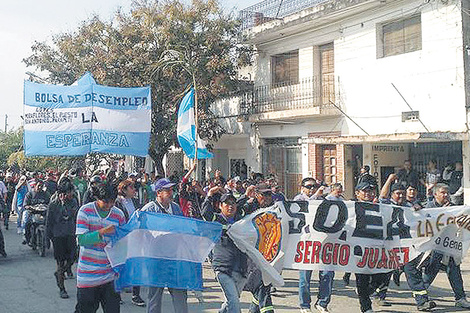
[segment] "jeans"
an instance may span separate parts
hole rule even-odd
[[[19,206],[16,208],[17,218],[17,225],[18,233],[23,233],[22,224],[22,219],[24,208]]]
[[[147,313],[162,313],[162,299],[164,288],[160,287],[149,287]],[[167,288],[172,297],[173,306],[174,306],[175,313],[188,313],[187,296],[187,290],[183,289],[179,289]]]
[[[27,232],[29,234],[28,226],[29,226],[31,219],[31,214],[29,210],[23,209],[21,221],[21,225],[23,233],[26,237]]]
[[[232,272],[232,275],[228,275],[222,272],[216,272],[216,277],[224,293],[225,301],[222,306],[218,312],[221,313],[240,313],[241,311],[240,302],[239,298],[246,280],[240,273],[236,272]]]
[[[448,265],[445,267],[448,279],[455,296],[455,300],[460,300],[466,297],[463,285],[463,280],[461,272],[460,265],[457,265],[452,257],[450,257]],[[432,283],[439,272],[441,266],[441,262],[443,258],[443,254],[437,251],[433,251],[428,265],[425,267],[424,276],[423,274],[424,285],[428,288]]]
[[[104,313],[120,313],[120,299],[119,294],[115,291],[114,286],[114,282],[110,282],[105,284],[94,287],[84,288],[77,288],[77,303],[75,313],[97,313],[100,303]]]
[[[2,231],[0,227],[0,253],[1,255],[5,255],[6,254],[5,249],[4,237]]]
[[[319,271],[319,290],[316,303],[325,308],[327,307],[330,302],[331,298],[334,276],[335,273],[332,271]],[[299,306],[302,308],[310,308],[311,304],[310,287],[310,282],[312,274],[312,270],[299,270]]]
[[[424,254],[420,254],[419,256],[404,265],[404,271],[409,286],[412,291],[413,295],[418,306],[423,304],[429,300],[428,294],[423,279],[422,270],[418,268],[418,266]]]

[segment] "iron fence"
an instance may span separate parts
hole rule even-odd
[[[330,0],[266,0],[240,11],[239,15],[242,25],[243,30],[274,20],[282,18],[308,8],[313,7],[319,4]]]
[[[326,105],[330,106],[330,102],[335,102],[335,78],[332,74],[331,76],[315,77],[310,77],[301,79],[295,82],[289,82],[272,85],[255,86],[252,92],[241,95],[242,99],[240,103],[241,113],[246,115],[288,110],[304,109]]]

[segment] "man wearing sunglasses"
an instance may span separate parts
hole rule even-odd
[[[331,299],[332,288],[334,277],[334,271],[319,271],[319,292],[317,296],[317,300],[314,306],[319,312],[329,312],[327,307]],[[313,270],[299,270],[299,304],[301,313],[311,313],[311,308],[310,283]],[[323,200],[322,194],[325,187],[317,184],[315,179],[311,177],[307,177],[302,180],[301,185],[301,193],[294,197],[293,201]]]
[[[317,200],[321,200],[323,199],[322,195],[325,188],[326,187],[318,185],[315,179],[311,177],[307,177],[302,180],[301,185],[301,192],[292,199],[295,201],[300,201]]]

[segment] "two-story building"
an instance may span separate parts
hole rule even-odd
[[[209,166],[222,169],[226,176],[239,175],[241,169],[275,175],[289,196],[296,195],[301,177],[313,176],[328,183],[343,182],[348,197],[352,197],[355,179],[362,164],[370,165],[372,174],[382,183],[392,171],[399,169],[405,160],[410,159],[415,169],[425,174],[428,160],[435,159],[441,169],[449,162],[463,161],[466,187],[470,186],[469,174],[468,113],[469,100],[467,71],[469,54],[468,37],[469,4],[460,0],[293,0],[275,1],[269,0],[243,10],[240,15],[250,43],[256,48],[254,66],[246,77],[253,79],[253,89],[230,99],[219,100],[214,107],[228,133],[214,145],[216,157]]]

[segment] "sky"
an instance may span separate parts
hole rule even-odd
[[[74,0],[70,1],[58,0],[16,0],[12,1],[1,1],[0,20],[0,115],[0,132],[5,129],[5,114],[8,115],[8,129],[16,128],[22,125],[21,115],[23,108],[23,81],[29,77],[24,73],[35,69],[26,67],[22,60],[31,54],[31,46],[36,41],[50,40],[54,34],[75,30],[80,23],[95,14],[106,19],[110,19],[115,11],[119,8],[126,12],[130,9],[132,0]],[[257,3],[262,0],[218,0],[226,11],[243,9]]]

